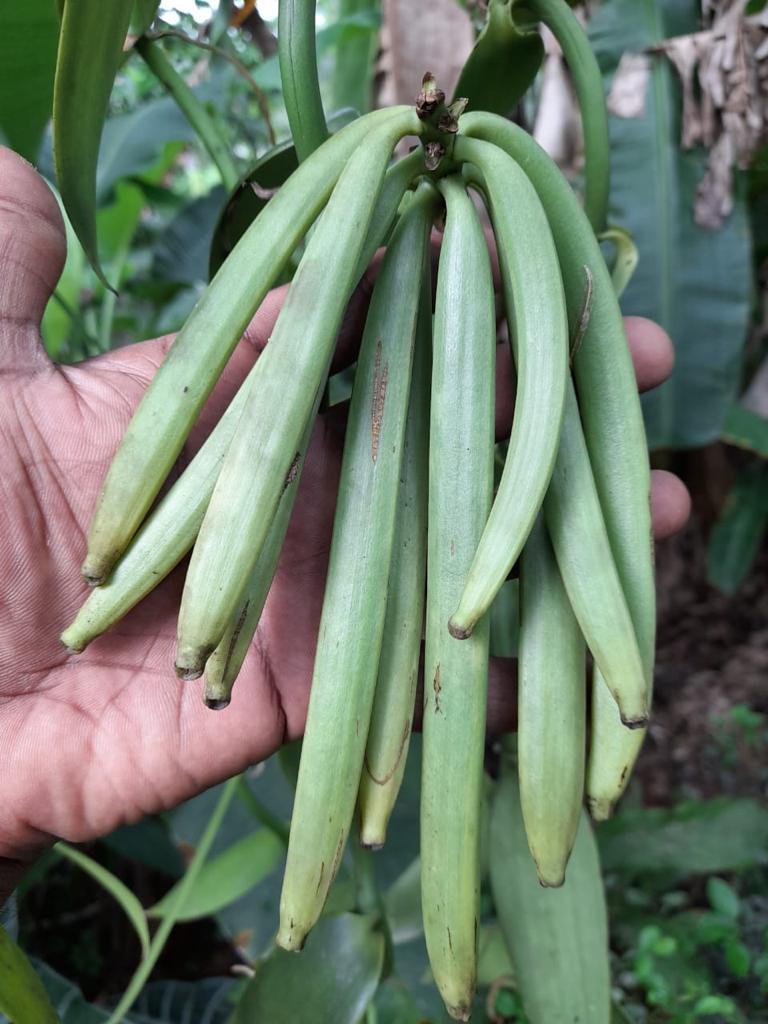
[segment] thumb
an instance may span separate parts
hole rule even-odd
[[[47,185],[30,164],[10,149],[0,146],[0,371],[27,371],[47,359],[40,340],[39,327],[43,312],[62,270],[66,252],[64,226],[57,202]]]

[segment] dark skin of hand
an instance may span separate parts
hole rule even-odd
[[[176,614],[183,578],[178,570],[120,624],[76,657],[60,646],[58,635],[72,619],[88,590],[79,575],[88,523],[104,474],[132,413],[173,338],[142,342],[75,366],[54,366],[42,348],[38,324],[64,264],[65,236],[57,204],[41,177],[16,154],[0,149],[0,653],[0,776],[4,781],[0,835],[0,901],[15,885],[23,868],[57,837],[80,843],[178,803],[265,758],[303,731],[324,585],[343,438],[344,411],[337,408],[318,419],[288,537],[266,608],[229,709],[215,713],[203,707],[200,683],[180,683],[173,671]],[[267,342],[286,292],[277,288],[262,304],[209,402],[180,462],[188,461]],[[672,372],[672,346],[666,334],[650,321],[633,317],[626,325],[640,390],[656,386]],[[670,474],[654,472],[652,502],[655,535],[662,538],[680,529],[689,514],[689,499],[683,484]],[[495,661],[491,671],[490,728],[508,725],[514,704],[514,664]],[[339,346],[339,365],[352,359],[371,283],[366,281],[353,300]],[[499,349],[498,435],[509,433],[511,413],[508,355]]]

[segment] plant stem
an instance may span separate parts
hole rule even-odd
[[[135,43],[135,48],[151,70],[173,98],[199,137],[219,171],[224,185],[228,192],[232,192],[239,183],[240,177],[230,153],[229,143],[218,125],[210,116],[201,102],[168,60],[159,44],[143,37]]]
[[[142,960],[132,978],[122,998],[108,1020],[107,1024],[119,1024],[134,1003],[161,954],[170,933],[184,906],[186,900],[195,883],[221,825],[229,805],[239,786],[241,776],[235,776],[226,783],[197,846],[195,852],[179,885],[175,899],[162,919],[156,933],[153,937],[147,954]]]
[[[581,113],[584,140],[585,162],[585,210],[595,233],[605,230],[609,193],[609,145],[608,122],[603,90],[602,76],[585,31],[565,0],[528,0],[528,6],[552,32],[560,45],[572,76]]]
[[[289,827],[265,806],[261,802],[254,794],[244,776],[241,776],[237,794],[241,802],[257,820],[274,833],[283,843],[287,848],[289,833]]]
[[[278,54],[284,102],[298,159],[302,162],[329,137],[323,110],[318,77],[315,36],[315,0],[280,0],[278,12]]]

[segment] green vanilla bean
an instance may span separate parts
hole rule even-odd
[[[225,188],[230,193],[236,188],[240,180],[240,176],[231,155],[231,148],[223,132],[188,85],[175,69],[165,55],[160,44],[142,36],[134,46],[149,68],[171,95],[205,147],[208,153],[218,169]]]
[[[541,885],[553,887],[561,886],[582,812],[586,751],[585,643],[565,591],[542,517],[539,517],[523,549],[520,566],[521,601],[518,667],[518,761],[521,804],[528,844]]]
[[[388,582],[387,605],[378,676],[358,798],[360,820],[359,835],[362,846],[375,849],[384,845],[389,819],[400,789],[405,769],[415,703],[424,617],[427,538],[427,502],[430,374],[431,366],[432,304],[430,266],[427,261],[422,286],[402,467],[400,476],[393,556]]]
[[[434,206],[433,187],[425,184],[409,205],[386,252],[373,293],[358,360],[347,427],[327,577],[280,904],[279,946],[291,950],[300,949],[321,912],[342,857],[353,817],[375,689],[386,610],[386,585],[392,561],[399,475],[401,469],[421,282]],[[322,223],[311,240],[320,237]]]
[[[128,427],[107,474],[91,524],[83,575],[90,584],[102,584],[148,511],[179,454],[190,429],[243,332],[288,258],[322,209],[346,161],[376,128],[401,124],[413,115],[409,107],[374,112],[345,127],[293,174],[247,230],[195,306],[154,377]]]
[[[218,645],[206,662],[203,701],[211,710],[222,710],[230,704],[233,687],[254,637],[276,570],[298,491],[299,482],[319,401],[310,419],[310,425],[301,443],[296,461],[292,467],[287,484],[279,500],[279,504],[262,549],[248,583],[245,600],[227,629]]]
[[[248,388],[257,372],[255,365],[227,410],[189,466],[144,522],[103,586],[92,589],[74,621],[62,634],[62,642],[72,651],[79,652],[121,618],[158,585],[188,552],[194,543],[223,461],[245,402]],[[388,171],[378,199],[363,251],[356,270],[356,281],[361,278],[376,250],[384,239],[395,216],[404,191],[414,175],[424,168],[421,154],[414,153],[395,164]],[[281,501],[293,491],[292,486],[285,491]]]
[[[486,193],[498,250],[505,301],[517,372],[516,407],[506,460],[494,504],[448,628],[457,639],[467,637],[480,617],[487,611],[517,559],[540,508],[553,469],[559,441],[568,372],[568,326],[562,280],[552,235],[541,203],[521,167],[497,146],[458,134],[454,147],[455,160],[467,163],[466,175]]]
[[[484,114],[468,114],[461,119],[461,130],[503,147],[522,164],[544,205],[556,243],[563,274],[572,330],[582,317],[587,274],[592,283],[592,302],[582,339],[573,360],[583,428],[611,547],[635,629],[650,694],[653,674],[655,639],[655,593],[650,505],[650,473],[646,440],[634,369],[626,341],[621,313],[601,250],[582,208],[558,168],[527,133],[501,118]],[[616,705],[598,673],[593,690],[592,707],[592,737],[587,770],[587,800],[594,817],[606,817],[626,786],[645,732],[623,728]]]
[[[314,397],[327,375],[337,335],[354,283],[358,263],[392,149],[402,135],[419,134],[420,124],[414,111],[407,109],[371,135],[348,162],[309,241],[267,347],[257,363],[259,370],[251,386],[248,401],[221,471],[192,554],[179,613],[176,668],[182,678],[198,678],[241,603],[250,574],[258,557],[309,418]]]
[[[564,0],[526,0],[527,5],[552,32],[561,47],[572,77],[581,114],[584,142],[585,211],[595,232],[601,232],[606,226],[609,195],[610,153],[607,109],[605,105],[601,72],[587,36],[577,17]]]
[[[490,510],[493,487],[494,437],[494,381],[496,334],[492,276],[486,240],[477,214],[460,178],[444,178],[439,185],[448,207],[440,256],[434,324],[429,449],[428,558],[421,809],[421,852],[422,910],[427,948],[433,975],[449,1013],[458,1020],[468,1020],[476,985],[480,870],[480,827],[489,650],[489,622],[482,618],[470,639],[456,640],[446,628]]]
[[[298,159],[301,163],[327,140],[328,134],[320,92],[317,64],[315,33],[316,0],[280,0],[278,11],[278,56],[283,98]]]
[[[648,686],[632,620],[615,563],[582,429],[575,391],[569,379],[563,427],[555,467],[543,506],[548,529],[566,591],[582,632],[620,712],[622,722],[630,728],[639,728],[646,724],[648,716]]]

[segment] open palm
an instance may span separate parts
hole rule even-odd
[[[0,857],[30,859],[53,835],[80,842],[178,802],[260,760],[303,730],[328,552],[343,436],[343,418],[338,412],[318,420],[287,540],[265,612],[229,709],[214,714],[201,703],[200,683],[182,683],[173,672],[175,621],[183,578],[179,569],[124,620],[77,657],[60,646],[58,635],[71,620],[88,591],[79,573],[90,514],[107,467],[127,422],[172,339],[145,342],[73,367],[55,367],[46,357],[39,338],[39,320],[64,262],[64,233],[55,199],[34,170],[9,151],[0,149],[0,678],[0,775],[5,783],[0,824]],[[207,406],[189,445],[194,448],[213,424],[268,337],[285,293],[278,289],[266,299]],[[671,370],[669,340],[651,323],[635,320],[629,332],[641,386],[653,386]],[[680,482],[666,475],[655,480],[654,511],[658,532],[673,532],[687,516],[687,496]],[[510,669],[496,665],[493,673],[500,680]],[[510,412],[500,406],[501,430]]]

